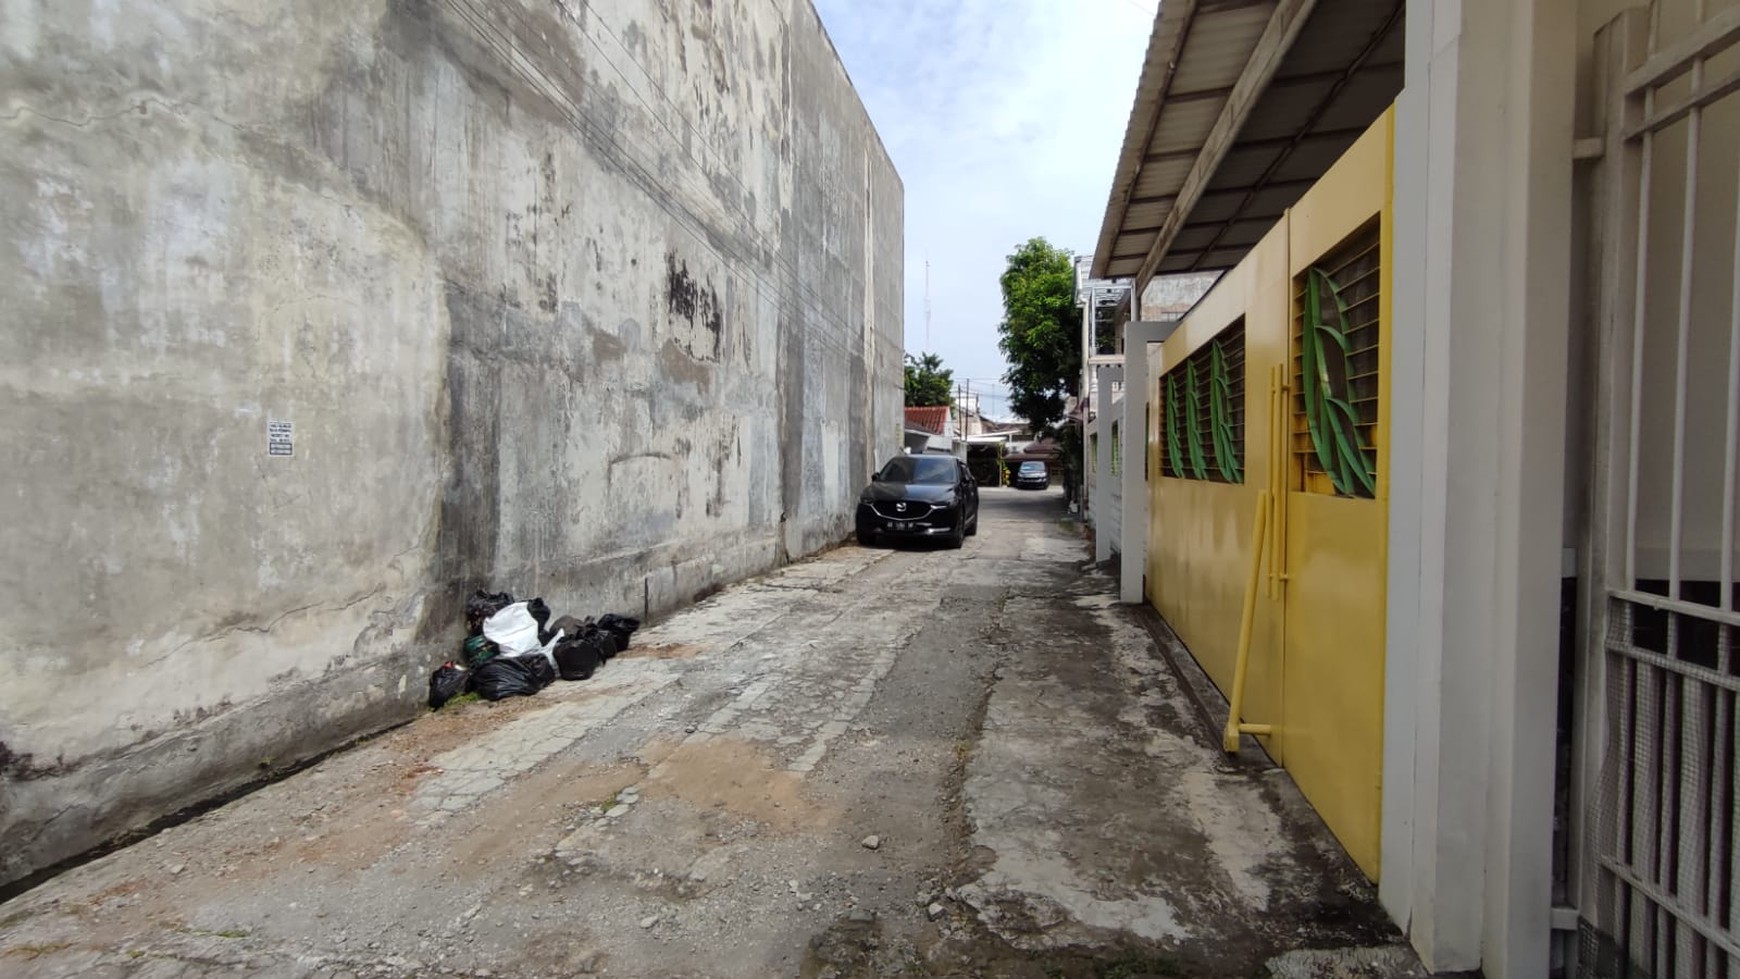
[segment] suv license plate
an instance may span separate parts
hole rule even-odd
[[[891,523],[891,528],[898,531],[905,531],[914,529],[916,522],[908,521],[896,521]]]

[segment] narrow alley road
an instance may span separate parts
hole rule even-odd
[[[1311,950],[1395,944],[1365,884],[1280,772],[1225,760],[1208,741],[1139,620],[1113,602],[1113,579],[1081,570],[1086,550],[1064,522],[1059,493],[985,490],[981,532],[962,551],[843,548],[730,589],[637,634],[635,646],[585,683],[557,683],[535,698],[465,705],[423,718],[212,812],[84,866],[0,906],[0,973],[9,976],[712,976],[1242,976],[1278,974],[1315,975]],[[1342,974],[1406,975],[1395,965]]]

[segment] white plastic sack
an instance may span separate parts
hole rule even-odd
[[[483,625],[484,636],[498,646],[500,656],[515,658],[535,653],[542,654],[554,669],[556,665],[553,649],[561,637],[560,631],[548,644],[540,645],[538,638],[539,628],[536,620],[529,612],[526,602],[520,602],[506,607],[485,621]]]
[[[504,608],[486,620],[483,625],[483,635],[498,646],[501,656],[515,657],[540,649],[538,624],[528,610],[526,602],[518,602]]]
[[[562,632],[558,630],[548,643],[544,644],[539,651],[548,661],[553,668],[558,670],[559,674],[559,668],[553,650],[560,641],[562,637]]]

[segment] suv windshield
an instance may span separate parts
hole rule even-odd
[[[952,456],[901,456],[890,460],[881,470],[880,479],[885,482],[917,484],[953,484],[956,479],[956,462]]]
[[[1019,471],[1023,473],[1034,474],[1044,473],[1046,470],[1045,463],[1036,461],[1029,461],[1021,463]]]

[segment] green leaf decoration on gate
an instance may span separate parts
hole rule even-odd
[[[1206,459],[1203,450],[1199,420],[1202,411],[1200,386],[1195,359],[1186,362],[1185,391],[1186,419],[1185,424],[1187,446],[1190,462],[1190,470],[1193,478],[1203,480],[1208,478]]]
[[[1375,497],[1375,453],[1361,442],[1357,413],[1351,403],[1348,360],[1350,351],[1347,308],[1337,285],[1327,272],[1315,266],[1307,271],[1302,343],[1302,395],[1308,430],[1316,456],[1339,495]],[[1334,305],[1334,319],[1325,319],[1323,307],[1326,296]]]
[[[1242,461],[1237,457],[1235,432],[1232,420],[1232,391],[1231,380],[1220,340],[1216,339],[1210,345],[1210,389],[1209,404],[1211,433],[1214,443],[1216,465],[1225,481],[1235,483],[1243,482]]]
[[[1180,413],[1176,377],[1168,375],[1166,382],[1165,426],[1166,442],[1170,471],[1167,475],[1184,476],[1181,440],[1179,429]]]

